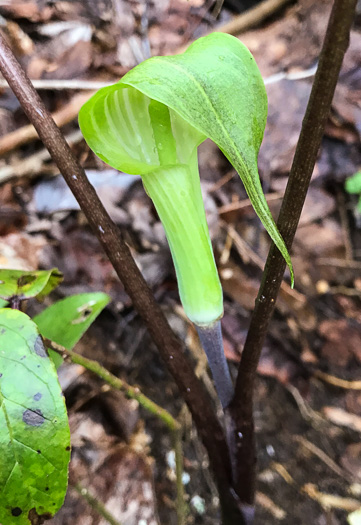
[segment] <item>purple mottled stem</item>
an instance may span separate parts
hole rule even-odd
[[[228,366],[224,352],[221,325],[221,321],[217,321],[211,325],[203,327],[197,326],[198,334],[204,350],[207,356],[208,361],[214,381],[217,392],[223,408],[224,409],[228,406],[234,394],[234,390]]]

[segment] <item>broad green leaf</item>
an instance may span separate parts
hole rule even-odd
[[[6,305],[7,307],[8,301],[1,299],[0,300],[0,308],[4,308]]]
[[[163,149],[169,153],[173,146],[169,142],[169,133],[161,133],[170,126],[177,145],[176,134],[183,137],[186,150],[191,151],[208,136],[216,143],[239,173],[254,208],[268,232],[287,262],[293,279],[292,264],[283,240],[278,231],[263,193],[258,173],[257,158],[265,127],[267,114],[267,99],[263,81],[254,59],[247,49],[237,38],[221,33],[214,33],[195,41],[184,54],[168,57],[155,57],[145,61],[127,73],[118,84],[101,90],[84,105],[79,116],[80,127],[90,147],[109,164],[128,173],[156,173],[156,169],[167,164]],[[154,132],[150,99],[169,107],[168,123],[161,122],[160,133]],[[187,123],[189,129],[193,128],[194,141],[187,136]],[[176,119],[175,114],[182,119],[182,125],[178,127],[174,124]],[[154,106],[161,112],[165,113],[161,106]]]
[[[31,271],[4,269],[0,269],[0,298],[1,298],[7,301],[16,297],[21,300],[37,297],[39,300],[43,298],[59,285],[63,278],[63,277],[57,268],[51,270]]]
[[[55,303],[44,310],[33,319],[37,325],[41,334],[45,337],[68,349],[72,349],[100,313],[110,301],[110,297],[106,293],[97,292],[74,295],[63,299]],[[56,352],[50,351],[49,352],[57,367],[62,363],[62,358]]]
[[[48,356],[36,325],[27,315],[17,310],[9,309],[0,309],[0,502],[0,524],[5,525],[27,525],[31,523],[42,523],[40,516],[49,519],[58,511],[62,504],[66,493],[68,468],[70,457],[70,435],[65,404],[58,381],[55,368]]]

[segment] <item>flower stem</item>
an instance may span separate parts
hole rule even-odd
[[[89,493],[88,489],[84,488],[79,483],[75,483],[77,484],[72,485],[73,487],[95,511],[111,525],[122,525],[120,521],[116,520],[114,517],[96,497]]]
[[[180,426],[179,424],[168,411],[158,405],[142,393],[138,387],[133,387],[113,374],[99,363],[98,362],[83,356],[58,344],[50,339],[44,338],[46,346],[56,352],[64,358],[69,358],[73,363],[78,364],[95,374],[115,389],[123,392],[131,399],[135,399],[143,408],[158,418],[172,431],[179,430]]]
[[[171,252],[177,276],[181,300],[186,314],[192,322],[199,326],[211,324],[223,315],[223,304],[222,291],[215,262],[206,219],[201,191],[196,151],[194,153],[189,164],[178,164],[161,168],[151,173],[141,176],[146,191],[152,200],[164,227]]]
[[[224,352],[221,327],[221,323],[219,320],[209,326],[197,327],[198,334],[203,347],[206,354],[215,384],[216,389],[223,408],[224,410],[228,406],[234,394],[234,390],[226,358]]]

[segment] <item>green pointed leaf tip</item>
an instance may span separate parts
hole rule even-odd
[[[361,194],[361,171],[359,171],[352,176],[346,179],[345,186],[346,191],[351,194]]]
[[[110,301],[110,297],[106,294],[101,292],[77,294],[63,299],[55,303],[44,310],[33,319],[42,335],[69,350],[71,350]],[[53,360],[57,368],[62,364],[62,358],[55,352],[49,351],[50,356]]]
[[[98,91],[82,108],[79,115],[79,123],[84,136],[92,150],[111,166],[131,174],[156,174],[158,170],[178,163],[189,165],[199,144],[208,137],[216,143],[238,172],[256,212],[289,266],[293,283],[292,263],[282,238],[278,231],[265,199],[258,174],[257,161],[258,153],[263,137],[267,115],[267,96],[262,78],[254,59],[248,50],[237,38],[221,33],[214,33],[195,41],[184,54],[168,57],[155,57],[145,61],[130,71],[116,84]],[[184,262],[181,257],[178,265],[181,269]],[[184,287],[191,287],[192,283],[185,282]],[[168,225],[163,221],[166,232]],[[173,258],[178,256],[173,251]]]
[[[9,301],[12,297],[17,297],[21,300],[37,297],[40,300],[49,294],[52,290],[58,286],[63,279],[62,273],[56,268],[49,270],[29,271],[6,269],[0,269],[0,298]]]
[[[67,486],[68,465],[70,458],[70,435],[65,404],[61,391],[55,368],[48,356],[36,326],[27,315],[17,310],[7,309],[0,309],[0,502],[0,524],[5,525],[28,525],[32,523],[42,523],[42,516],[48,519],[56,513],[63,503]]]

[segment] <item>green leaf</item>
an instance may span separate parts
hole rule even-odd
[[[37,325],[41,334],[45,337],[59,344],[67,349],[71,350],[100,313],[110,301],[110,297],[106,293],[96,292],[73,295],[63,299],[55,303],[44,310],[33,319]],[[62,358],[55,352],[51,351],[49,352],[57,367],[62,363]]]
[[[5,269],[0,269],[0,298],[1,298],[7,301],[16,297],[20,300],[36,297],[41,300],[60,284],[63,278],[62,274],[55,268],[50,270],[33,271],[29,271]]]
[[[346,179],[345,186],[346,191],[351,194],[361,194],[361,171],[359,171],[352,176]]]
[[[196,41],[182,54],[169,57],[155,57],[145,61],[127,73],[118,84],[101,90],[84,105],[79,116],[80,127],[90,147],[107,163],[129,173],[146,174],[165,164],[159,151],[168,146],[164,140],[157,141],[157,135],[152,129],[149,98],[168,107],[173,132],[174,113],[193,129],[195,138],[193,143],[183,134],[187,150],[195,147],[208,136],[217,144],[238,172],[256,212],[289,266],[293,284],[293,272],[291,260],[283,240],[276,226],[263,193],[258,173],[257,158],[265,127],[267,114],[267,99],[263,81],[254,59],[246,47],[235,37],[221,33],[213,33]]]
[[[70,458],[70,435],[65,404],[58,381],[55,367],[47,355],[43,342],[36,326],[27,315],[17,310],[1,309],[0,314],[0,499],[0,524],[5,525],[26,525],[30,523],[43,523],[39,517],[51,518],[62,505],[66,493],[68,465]]]

